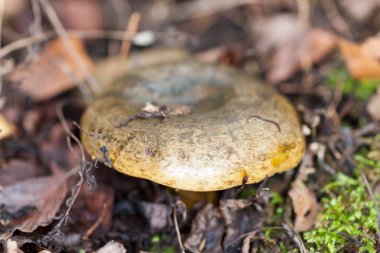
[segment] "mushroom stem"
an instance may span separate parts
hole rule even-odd
[[[195,204],[201,203],[203,204],[207,203],[211,203],[216,204],[217,202],[218,193],[217,191],[203,192],[187,191],[181,190],[175,190],[175,193],[178,195],[188,208],[192,208]]]

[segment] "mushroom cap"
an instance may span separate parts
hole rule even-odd
[[[235,69],[222,65],[201,63],[191,59],[144,68],[127,74],[105,89],[104,93],[88,106],[81,120],[83,145],[92,156],[121,172],[136,177],[144,178],[177,189],[193,191],[210,191],[226,189],[246,183],[256,183],[276,173],[291,169],[299,163],[304,152],[304,139],[298,117],[292,105],[272,88],[267,86]],[[149,119],[137,119],[129,122],[125,127],[117,126],[127,118],[140,112],[148,101],[161,105],[186,105],[191,107],[192,112],[187,115],[171,116],[164,120],[155,118]]]

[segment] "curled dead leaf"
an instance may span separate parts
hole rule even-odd
[[[336,45],[336,39],[334,35],[320,28],[314,28],[289,39],[281,45],[277,47],[274,54],[272,64],[268,76],[268,80],[272,82],[280,82],[289,78],[298,71],[302,69],[307,70],[314,64],[318,63],[335,49]]]
[[[380,79],[380,37],[374,37],[366,40],[361,44],[357,44],[343,39],[338,40],[339,47],[346,64],[352,76],[358,79]]]
[[[192,223],[191,231],[184,243],[185,248],[194,252],[216,253],[223,251],[222,246],[222,242],[224,234],[225,227],[221,213],[219,209],[215,207],[214,208],[212,204],[208,204],[199,211]]]
[[[76,51],[79,56],[81,63],[75,60],[68,51],[63,40],[57,39],[50,42],[42,51],[40,56],[30,64],[22,65],[9,75],[10,81],[20,82],[20,90],[24,92],[35,100],[38,101],[43,101],[48,99],[76,86],[76,84],[82,80],[89,73],[92,68],[92,63],[86,51],[82,40],[74,38],[70,38],[70,43]]]
[[[0,222],[3,224],[0,227],[0,240],[6,240],[12,235],[15,230],[19,230],[23,232],[31,232],[40,226],[45,226],[49,224],[55,216],[66,195],[67,189],[66,182],[64,179],[64,174],[57,169],[54,169],[54,174],[50,176],[29,179],[3,188],[0,194]]]
[[[288,194],[292,201],[293,208],[296,215],[295,225],[294,228],[296,232],[300,232],[305,231],[309,229],[314,225],[318,212],[319,206],[317,202],[316,198],[313,192],[304,185],[304,183],[297,179],[293,184],[291,189]]]

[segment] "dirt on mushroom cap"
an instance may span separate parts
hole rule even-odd
[[[242,184],[244,178],[249,183],[259,182],[266,177],[295,167],[302,157],[304,150],[304,140],[297,114],[293,106],[273,89],[238,71],[222,65],[200,63],[191,59],[149,67],[130,73],[117,81],[89,106],[82,118],[81,124],[86,133],[82,133],[82,141],[89,153],[98,160],[107,160],[108,165],[125,174],[148,179],[174,188],[195,191],[206,191],[221,190]],[[186,115],[171,116],[165,119],[145,119],[137,118],[123,127],[116,127],[124,120],[140,111],[148,101],[161,105],[185,105],[191,107],[191,113]]]

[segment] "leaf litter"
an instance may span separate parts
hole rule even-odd
[[[174,196],[163,188],[150,182],[122,176],[98,164],[94,172],[97,182],[97,192],[89,192],[88,186],[75,185],[80,190],[68,217],[66,225],[61,227],[63,235],[59,249],[64,252],[72,250],[107,252],[140,252],[155,251],[153,238],[158,239],[160,251],[181,249],[180,245],[193,252],[266,252],[270,249],[289,252],[297,247],[302,253],[307,251],[302,240],[302,231],[312,229],[319,211],[318,202],[321,197],[319,190],[326,182],[327,178],[340,170],[352,174],[354,150],[368,146],[365,137],[377,134],[379,92],[373,94],[365,108],[347,94],[340,94],[340,84],[335,84],[334,95],[325,82],[334,68],[344,68],[343,60],[354,79],[353,85],[360,85],[360,79],[378,78],[378,37],[374,36],[377,25],[375,15],[379,5],[372,0],[363,1],[374,8],[354,8],[352,1],[348,0],[334,4],[336,17],[318,2],[284,1],[210,1],[206,7],[199,1],[189,1],[184,4],[174,3],[149,6],[141,1],[130,1],[132,6],[126,6],[121,0],[102,4],[98,1],[78,3],[71,1],[51,2],[66,29],[103,28],[118,30],[126,28],[127,13],[140,10],[142,29],[150,31],[155,39],[149,46],[170,45],[190,48],[201,60],[227,63],[243,69],[249,74],[274,83],[297,105],[306,128],[310,127],[308,143],[318,143],[318,149],[307,165],[315,168],[315,173],[302,177],[302,183],[293,178],[293,171],[269,180],[282,184],[271,187],[279,193],[252,199],[251,186],[242,188],[243,194],[236,198],[235,189],[221,193],[218,204],[198,204],[186,211],[176,210],[177,227],[173,219]],[[1,238],[17,239],[18,247],[9,239],[0,247],[0,251],[9,244],[15,250],[23,244],[19,237],[20,232],[36,245],[41,245],[41,238],[50,230],[54,231],[55,220],[72,182],[63,182],[64,172],[55,172],[47,177],[49,169],[57,164],[64,169],[78,165],[78,158],[70,152],[81,149],[75,144],[67,148],[65,129],[57,123],[54,107],[61,98],[74,98],[73,93],[68,92],[84,80],[87,75],[69,55],[61,38],[46,41],[41,52],[36,52],[35,42],[57,37],[54,30],[46,31],[50,35],[41,40],[45,35],[38,32],[22,41],[28,49],[13,44],[12,34],[27,30],[25,24],[36,26],[34,19],[41,15],[44,29],[49,29],[45,14],[23,8],[6,18],[4,40],[10,43],[5,56],[16,63],[16,71],[8,75],[3,85],[5,101],[1,112],[17,130],[0,141],[0,184],[2,188],[0,195]],[[127,39],[126,33],[119,31],[100,31],[102,40],[96,41],[88,35],[96,31],[79,30],[70,40],[85,66],[85,72],[98,68],[88,56],[116,58],[119,43],[109,38]],[[143,61],[159,63],[164,55],[159,47],[156,53],[139,61],[138,57],[145,45],[133,49],[124,69],[132,69],[144,65]],[[83,107],[74,105],[64,113],[77,122]],[[100,80],[116,78],[112,74],[115,63],[102,72]],[[149,106],[146,110],[150,116],[163,117],[158,106]],[[350,142],[350,132],[363,132],[367,136],[355,135],[355,142]],[[189,108],[180,108],[175,114],[190,114]],[[173,14],[173,10],[184,10],[186,6],[186,15]],[[342,21],[350,25],[348,30],[340,29]],[[280,226],[282,233],[275,233],[271,226]],[[341,109],[348,113],[340,118],[336,116]],[[37,228],[47,226],[43,236]],[[87,6],[96,11],[83,13]],[[44,245],[54,249],[52,240]],[[348,131],[342,128],[342,122],[349,125]],[[148,18],[147,13],[154,13],[155,18]],[[0,73],[13,72],[12,67]],[[376,152],[370,151],[371,157],[377,157]],[[78,131],[69,127],[77,137]],[[354,21],[346,18],[346,14],[353,17]],[[95,17],[81,20],[87,15]],[[161,29],[169,24],[171,29]],[[338,44],[340,52],[334,51]],[[74,8],[76,13],[69,15]],[[17,38],[25,35],[20,33]]]
[[[38,226],[46,226],[52,221],[60,207],[66,195],[67,189],[66,181],[64,177],[64,173],[57,168],[53,169],[53,175],[45,177],[33,178],[23,181],[14,184],[3,188],[0,194],[0,205],[2,208],[2,225],[0,235],[0,240],[6,240],[12,235],[15,230],[19,230],[23,232],[33,232]]]

